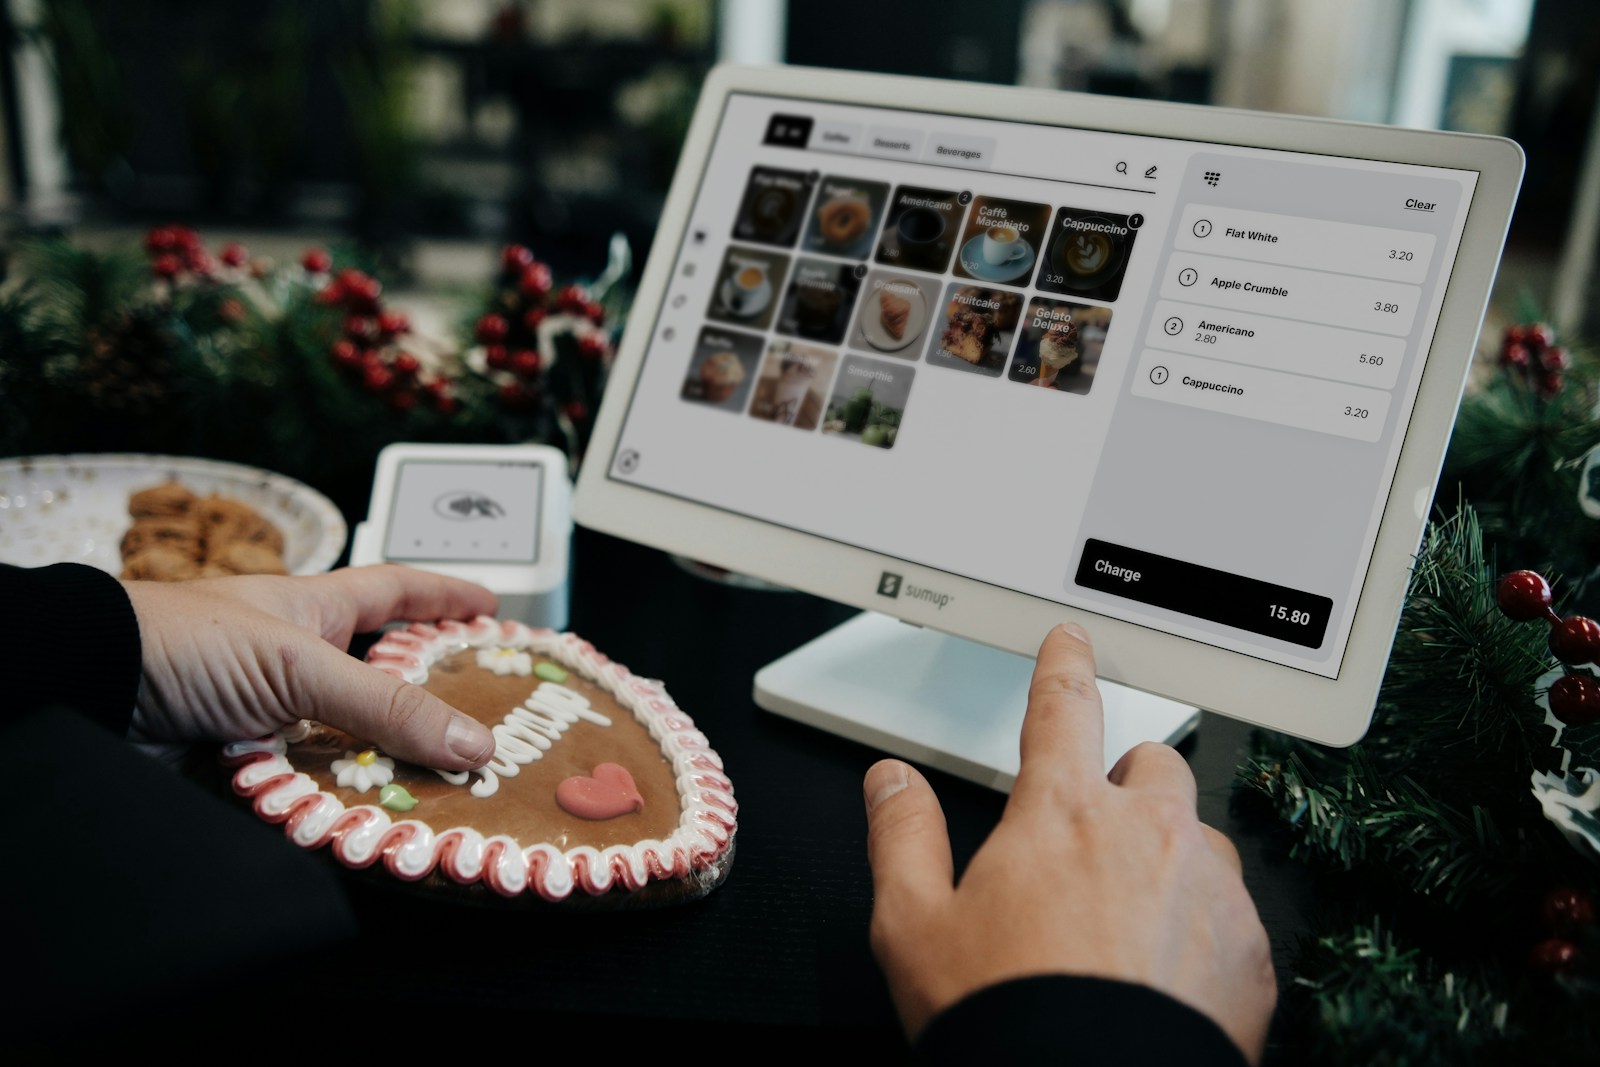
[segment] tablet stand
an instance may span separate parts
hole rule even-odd
[[[880,614],[866,611],[761,669],[755,676],[755,702],[764,709],[1004,792],[1010,790],[1019,766],[1018,739],[1033,667],[1031,659],[901,622]],[[1126,751],[1143,740],[1176,743],[1198,726],[1197,709],[1101,679],[1099,683],[1105,710],[1105,762],[1108,769]]]

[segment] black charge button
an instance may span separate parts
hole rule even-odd
[[[1321,646],[1332,613],[1332,599],[1195,564],[1089,538],[1086,542],[1074,580],[1078,586],[1311,648]]]

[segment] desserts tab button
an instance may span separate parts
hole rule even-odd
[[[911,161],[919,160],[925,134],[921,131],[903,128],[873,126],[868,129],[861,149],[865,154]]]

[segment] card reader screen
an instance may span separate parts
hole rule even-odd
[[[538,563],[541,500],[543,465],[529,462],[478,462],[407,460],[399,463],[384,553],[386,559],[399,562],[504,563]]]

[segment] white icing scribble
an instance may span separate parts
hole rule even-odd
[[[470,773],[478,774],[480,779],[470,787],[471,795],[481,798],[491,797],[497,792],[500,778],[516,777],[522,766],[539,759],[572,725],[581,720],[609,728],[611,721],[607,716],[593,710],[588,700],[579,693],[553,682],[543,682],[522,706],[513,709],[491,730],[495,741],[494,753],[488,763],[474,772],[435,771],[450,784],[463,784]]]

